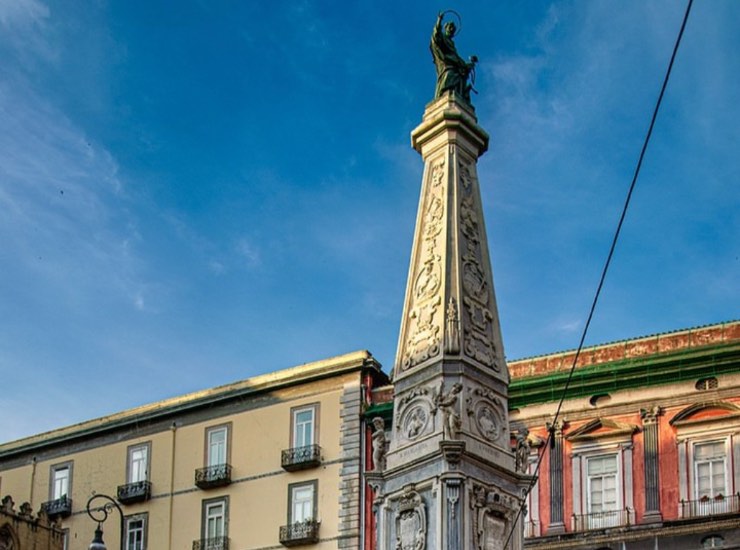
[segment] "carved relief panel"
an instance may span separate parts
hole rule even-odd
[[[487,261],[482,252],[481,239],[485,238],[482,234],[482,222],[481,215],[476,206],[478,190],[474,172],[474,164],[461,159],[456,163],[461,184],[459,208],[460,222],[460,260],[462,268],[462,279],[463,351],[467,356],[499,372],[500,368],[496,361],[496,353],[493,335],[492,289],[490,287]]]
[[[425,504],[420,494],[412,489],[407,489],[399,500],[396,518],[396,550],[425,550],[426,546],[427,522]]]
[[[494,489],[490,489],[478,484],[473,486],[473,494],[471,499],[472,517],[472,526],[474,546],[477,550],[504,550],[504,544],[508,536],[513,520],[513,516],[519,504],[515,499]]]
[[[442,289],[443,280],[442,241],[445,219],[445,209],[447,161],[444,157],[430,162],[430,170],[422,203],[421,227],[417,229],[420,238],[417,242],[419,249],[415,258],[414,273],[409,297],[407,327],[401,366],[401,370],[407,370],[432,357],[441,353],[441,317],[443,316]]]

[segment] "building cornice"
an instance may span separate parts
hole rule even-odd
[[[613,393],[617,391],[698,379],[703,377],[740,372],[740,339],[729,343],[684,349],[674,352],[658,353],[577,368],[567,390],[566,399]],[[519,408],[534,404],[560,400],[570,375],[567,369],[538,376],[518,377],[513,379],[509,388],[509,408]]]
[[[246,397],[255,397],[272,391],[308,383],[365,369],[370,369],[381,373],[380,365],[367,350],[361,350],[342,355],[281,370],[212,388],[160,401],[25,438],[0,445],[0,459],[4,460],[55,445],[64,444],[83,438],[88,438],[116,430],[124,429],[132,425],[161,420],[174,415],[185,413]]]

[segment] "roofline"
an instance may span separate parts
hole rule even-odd
[[[650,340],[659,337],[676,336],[682,334],[690,334],[700,330],[725,328],[733,325],[740,324],[740,319],[723,322],[696,326],[682,329],[640,336],[591,345],[583,347],[581,351],[583,352],[618,346],[622,344],[629,343],[638,342],[642,340]],[[571,348],[566,350],[525,357],[506,361],[509,368],[513,365],[546,358],[552,358],[567,355],[571,355],[577,351],[577,348]],[[700,347],[701,345],[689,345],[685,348]]]
[[[367,368],[382,372],[380,365],[366,349],[345,354],[284,369],[208,389],[198,391],[144,405],[105,416],[34,435],[0,445],[0,459],[82,437],[87,437],[115,429],[119,429],[129,425],[189,411],[239,397],[249,396],[310,382]]]

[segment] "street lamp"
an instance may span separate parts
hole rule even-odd
[[[97,522],[97,527],[95,530],[94,537],[89,547],[89,550],[107,550],[103,538],[103,533],[102,524],[107,520],[110,513],[115,509],[118,513],[120,517],[120,548],[123,550],[124,542],[124,518],[122,510],[116,501],[110,496],[103,494],[95,494],[87,501],[86,510],[90,518]],[[104,500],[104,504],[97,506],[91,506],[95,500]]]

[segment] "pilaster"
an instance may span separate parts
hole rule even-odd
[[[641,415],[643,427],[644,469],[645,497],[645,511],[643,522],[647,523],[663,521],[660,509],[660,487],[659,464],[659,438],[658,421],[662,411],[658,405],[648,409],[641,410]]]

